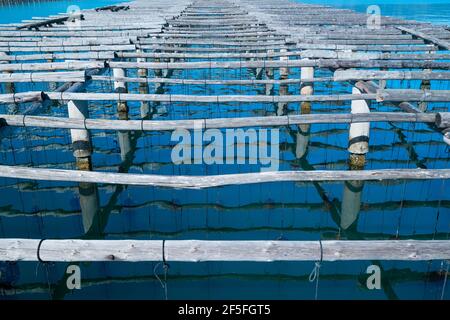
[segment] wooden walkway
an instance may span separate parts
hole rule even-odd
[[[137,0],[133,2],[89,10],[70,16],[37,17],[19,24],[0,25],[0,80],[9,91],[0,95],[0,104],[45,104],[51,101],[67,104],[68,117],[61,117],[9,114],[0,115],[0,126],[35,127],[70,129],[78,170],[43,169],[14,166],[0,166],[0,177],[24,179],[159,186],[177,188],[201,188],[280,181],[349,181],[412,179],[450,179],[450,169],[417,169],[363,170],[364,159],[369,150],[370,122],[425,122],[442,135],[442,143],[450,144],[450,112],[427,112],[429,104],[437,102],[450,102],[450,90],[434,90],[429,82],[435,80],[449,83],[450,31],[444,27],[392,18],[382,17],[380,25],[369,25],[366,14],[315,5],[305,5],[282,0],[243,0],[238,3],[225,0],[174,0],[170,2]],[[290,171],[214,176],[169,176],[92,172],[90,130],[153,131],[174,130],[180,128],[191,129],[200,121],[202,128],[235,128],[252,127],[307,126],[318,123],[349,123],[349,155],[352,171]],[[181,243],[168,258],[179,261],[224,260],[318,260],[318,242],[301,242],[216,243],[212,242]],[[242,108],[251,103],[269,103],[277,105],[277,116],[263,117],[166,120],[129,119],[129,102],[163,102],[167,103],[186,102],[200,104],[238,103]],[[398,242],[398,249],[392,250],[384,243],[364,241],[326,244],[327,260],[352,259],[402,259],[409,260],[450,259],[450,241]],[[123,248],[97,241],[45,242],[43,257],[57,261],[82,260],[112,260],[106,257],[118,257],[122,260],[156,260],[160,258],[161,242],[143,242],[143,249],[138,248],[141,244],[121,243]],[[242,86],[263,88],[266,94],[248,95],[167,94],[158,89],[167,84]],[[36,260],[37,240],[0,239],[0,260]],[[251,70],[254,76],[240,79],[224,79],[173,77],[173,70]],[[110,120],[89,118],[88,101],[115,101],[118,119]],[[349,102],[349,111],[341,114],[318,114],[310,107],[313,102]],[[315,86],[320,83],[351,84],[351,92],[326,94],[315,93]],[[14,87],[19,83],[60,83],[52,90],[18,92]],[[387,87],[387,80],[420,81],[420,89],[393,89]],[[87,92],[85,87],[94,82],[113,83],[114,92]],[[86,249],[87,254],[57,258],[52,252],[66,246],[77,252]],[[370,103],[376,106],[395,106],[397,112],[370,112]],[[287,114],[288,103],[300,103],[300,114]],[[250,245],[261,249],[252,256],[241,257]],[[288,94],[289,84],[301,85],[298,94]],[[159,251],[153,255],[135,256],[144,249]],[[139,83],[139,92],[130,92],[129,86]],[[299,69],[300,78],[291,77],[293,69]],[[148,92],[148,84],[155,84],[155,92]],[[329,72],[330,76],[316,76],[322,70]],[[195,251],[202,252],[199,256],[182,254]],[[360,244],[367,254],[361,254]]]

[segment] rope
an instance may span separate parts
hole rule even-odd
[[[448,261],[446,261],[447,267],[446,265],[445,274],[444,281],[442,289],[441,294],[440,300],[443,300],[444,298],[444,296],[446,288],[447,282],[448,277],[449,269],[450,262]]]
[[[314,266],[309,276],[309,282],[316,282],[315,287],[315,300],[319,299],[318,298],[318,287],[320,275],[320,268],[323,261],[323,248],[321,239],[319,239],[320,251],[320,261],[316,261]]]
[[[165,258],[165,240],[163,240],[162,243],[162,262],[157,263],[154,268],[153,273],[154,271],[154,275],[161,285],[164,291],[165,300],[168,300],[167,280],[167,276],[169,268],[170,267]],[[157,269],[160,265],[162,265],[163,271],[163,279],[161,279],[158,275],[156,271]]]
[[[40,250],[43,242],[48,239],[43,238],[43,239],[40,240],[38,245],[36,254],[37,256],[38,262],[36,266],[35,273],[36,278],[38,276],[38,272],[41,265],[44,266],[45,269],[47,282],[49,294],[51,298],[51,296],[50,291],[51,293],[51,287],[50,276],[49,267],[55,266],[54,265],[54,263],[47,261],[42,260],[41,256],[40,255]]]
[[[41,259],[40,252],[41,247],[42,243],[47,239],[41,239],[39,242],[37,249],[37,258],[40,263],[44,263],[45,265],[46,261],[44,261]]]

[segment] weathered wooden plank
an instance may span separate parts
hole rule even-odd
[[[11,82],[9,83],[20,82],[31,82],[29,83],[38,82],[86,82],[86,71],[75,71],[73,72],[44,72],[22,73],[8,73],[0,74],[0,83]]]
[[[450,42],[445,41],[430,35],[428,35],[424,33],[414,29],[409,28],[402,26],[397,26],[396,28],[400,30],[413,35],[424,40],[431,42],[446,50],[450,50]]]
[[[414,101],[437,102],[446,102],[450,101],[450,90],[424,90],[402,89],[390,89],[386,90],[377,90],[377,101],[381,102],[386,101],[400,102],[409,101]]]
[[[334,81],[364,80],[450,80],[450,72],[434,72],[431,70],[418,72],[404,71],[389,71],[367,70],[338,70],[334,72]]]
[[[39,256],[43,261],[60,262],[105,261],[179,261],[190,262],[213,261],[257,261],[261,262],[284,261],[319,261],[322,257],[322,261],[389,260],[423,261],[434,260],[445,260],[450,258],[450,240],[379,240],[361,241],[345,240],[335,241],[331,240],[323,241],[268,241],[260,240],[252,241],[170,240],[96,240],[81,240],[77,239],[57,240],[48,239],[43,241],[39,249]],[[0,239],[0,261],[37,261],[40,239]]]
[[[54,169],[35,168],[16,166],[8,166],[0,165],[0,177],[33,180],[58,181],[83,182],[111,184],[136,185],[188,189],[197,189],[217,187],[232,185],[254,184],[274,182],[323,181],[339,181],[356,180],[360,181],[375,180],[413,180],[450,179],[450,169],[399,169],[336,171],[332,170],[300,171],[276,171],[252,173],[219,175],[201,176],[177,176],[142,174],[85,171]]]
[[[349,123],[372,122],[411,122],[438,123],[437,118],[437,114],[433,113],[420,114],[416,114],[393,112],[373,112],[369,113],[347,114],[310,114],[279,116],[249,117],[231,118],[214,118],[178,120],[122,120],[100,119],[88,119],[81,121],[77,119],[58,117],[0,114],[0,119],[3,119],[5,125],[14,126],[55,128],[102,130],[111,130],[160,131],[182,129],[193,129],[195,124],[200,124],[204,129],[213,128],[231,128],[254,127],[280,126],[306,124],[331,123]],[[440,119],[447,119],[447,113],[440,113]]]
[[[33,28],[37,29],[42,26],[48,26],[54,24],[61,24],[64,22],[71,20],[84,20],[84,15],[82,14],[72,14],[74,15],[60,17],[60,18],[49,19],[42,21],[27,24],[17,27],[17,30],[26,29],[33,29]]]

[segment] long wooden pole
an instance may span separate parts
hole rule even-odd
[[[322,256],[323,261],[385,260],[425,261],[450,259],[450,240],[401,240],[339,241],[268,241],[218,241],[184,240],[81,240],[74,239],[62,240],[45,240],[41,243],[40,239],[0,239],[0,261],[37,261],[39,251],[39,258],[44,261],[59,262],[102,261],[126,261],[130,262],[147,261],[170,261],[191,262],[214,261],[253,261],[262,262],[285,261],[319,261]]]

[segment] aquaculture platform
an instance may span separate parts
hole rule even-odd
[[[408,154],[417,167],[364,168],[371,151],[371,132],[375,123],[420,124],[440,139],[432,142],[442,147],[450,143],[450,91],[447,87],[450,79],[450,31],[447,27],[359,13],[322,6],[270,0],[217,1],[196,0],[150,1],[138,0],[128,3],[44,18],[38,17],[22,23],[0,25],[0,82],[4,84],[4,91],[0,96],[0,104],[8,111],[0,115],[2,129],[20,127],[70,130],[74,168],[0,164],[0,177],[40,181],[77,182],[84,191],[84,206],[95,206],[96,192],[90,192],[89,184],[132,185],[194,190],[227,186],[271,183],[346,182],[342,210],[346,214],[340,227],[347,228],[358,216],[362,186],[365,181],[446,180],[450,178],[447,158],[441,168],[431,168],[418,163],[414,146],[407,145]],[[345,240],[337,239],[236,241],[232,240],[126,240],[64,239],[56,240],[0,238],[0,261],[197,261],[360,260],[369,259],[392,260],[419,260],[450,259],[450,241],[445,239]],[[156,174],[127,172],[132,151],[141,133],[179,130],[295,127],[296,142],[293,153],[300,162],[308,152],[310,127],[318,124],[345,127],[348,145],[342,151],[348,156],[347,170],[317,169],[303,165],[294,170],[216,174]],[[95,156],[97,151],[91,142],[93,132],[116,131],[122,164],[118,170],[96,170]],[[181,109],[187,105],[210,112],[208,116],[190,116],[188,110],[178,112],[174,118],[154,117],[161,105]],[[91,103],[111,103],[116,117],[95,117]],[[256,105],[274,105],[273,112],[246,113]],[[51,110],[57,106],[65,111],[56,114],[36,115],[41,109]],[[231,109],[223,113],[222,106],[233,106],[246,114],[234,117]],[[326,104],[340,106],[330,112],[314,106]],[[171,93],[168,86],[179,86],[184,93]],[[87,231],[91,225],[90,217],[82,217]],[[407,83],[406,88],[389,87],[393,83]],[[108,90],[90,90],[95,85]]]

